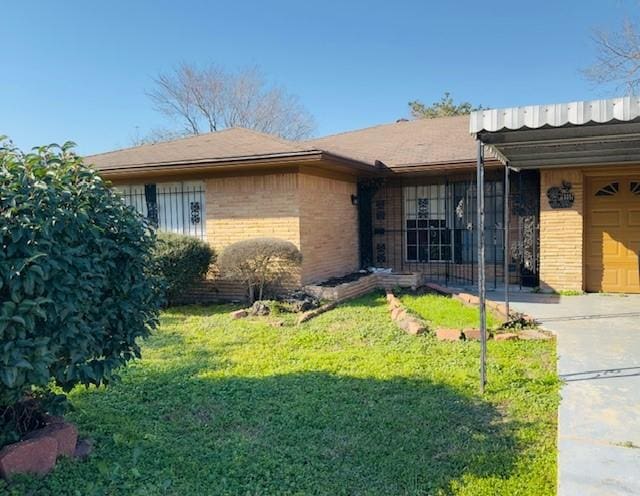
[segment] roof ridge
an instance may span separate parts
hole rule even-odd
[[[409,125],[417,122],[428,121],[432,122],[440,120],[464,117],[470,118],[468,114],[462,114],[464,115],[444,116],[432,118],[409,118],[405,120],[399,120],[392,122],[382,123],[371,126],[334,133],[314,138],[303,140],[305,142],[317,141],[338,136],[357,133],[390,126],[409,124]]]
[[[138,149],[145,149],[161,145],[174,143],[184,141],[199,139],[210,136],[217,135],[231,131],[241,131],[250,133],[273,141],[281,144],[290,146],[297,151],[306,151],[311,149],[309,148],[296,145],[295,142],[267,133],[239,126],[233,126],[219,130],[196,134],[189,135],[169,140],[152,143],[144,143],[139,145],[129,146],[85,156],[90,157],[102,156],[120,152]]]
[[[303,143],[308,140],[295,141],[283,138],[274,134],[256,130],[254,129],[236,126],[230,128],[226,128],[223,130],[237,129],[250,132],[259,136],[270,139],[281,144],[285,144],[290,146],[295,147],[301,150],[308,150],[299,146],[298,143]]]
[[[210,131],[205,133],[193,134],[180,137],[164,141],[160,141],[152,143],[143,143],[139,145],[129,146],[103,152],[92,154],[86,157],[90,157],[106,155],[123,151],[143,148],[152,147],[163,144],[174,143],[180,141],[185,141],[190,139],[199,138],[216,133],[221,133],[235,128],[227,128],[217,131]]]

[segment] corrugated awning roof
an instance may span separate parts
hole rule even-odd
[[[470,118],[470,132],[489,147],[499,157],[516,168],[536,168],[581,165],[602,165],[640,162],[640,97],[622,97],[612,99],[474,111]]]
[[[570,125],[582,125],[592,123],[627,122],[636,120],[640,118],[640,97],[621,97],[610,99],[583,101],[545,105],[536,105],[498,109],[481,110],[472,112],[470,118],[470,133],[477,134],[484,131],[493,132],[504,130],[535,129],[546,127],[560,127]]]

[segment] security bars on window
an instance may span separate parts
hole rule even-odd
[[[163,183],[140,185],[128,185],[116,187],[123,195],[125,203],[132,206],[144,216],[161,231],[170,232],[198,237],[204,240],[205,236],[204,209],[205,205],[205,195],[204,184],[199,181]]]

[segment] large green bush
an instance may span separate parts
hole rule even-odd
[[[194,237],[167,233],[158,233],[158,241],[154,253],[158,268],[164,279],[166,294],[169,303],[173,302],[183,291],[206,275],[211,265],[215,260],[215,253],[208,243]]]
[[[114,379],[118,368],[140,354],[138,340],[147,336],[157,323],[158,305],[161,297],[151,255],[155,238],[140,216],[123,202],[93,170],[85,166],[72,150],[72,144],[46,146],[25,154],[0,141],[0,445],[19,433],[12,413],[42,397],[51,397],[51,389],[68,391],[77,384],[102,385]]]

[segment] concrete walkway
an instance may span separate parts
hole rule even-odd
[[[640,495],[640,295],[621,296],[593,294],[581,296],[559,297],[520,293],[514,295],[513,308],[531,315],[540,320],[544,327],[557,333],[558,371],[564,382],[561,393],[558,436],[559,456],[559,496],[624,495]],[[499,299],[498,293],[488,297]]]

